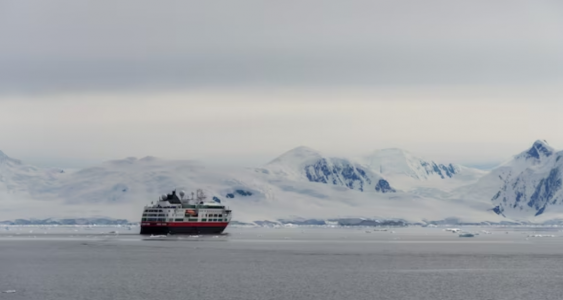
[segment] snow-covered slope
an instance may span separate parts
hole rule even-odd
[[[59,169],[41,168],[26,164],[19,160],[9,157],[0,150],[0,219],[7,219],[21,217],[51,216],[49,212],[56,206],[60,207],[56,201],[45,201],[44,195],[49,195],[52,191],[57,189],[60,177],[65,175],[63,171]]]
[[[0,191],[8,194],[13,193],[39,193],[48,189],[57,179],[63,172],[61,169],[45,169],[25,164],[19,160],[11,158],[1,151],[0,152]]]
[[[427,180],[434,177],[438,177],[442,179],[450,178],[459,173],[460,169],[459,166],[439,164],[433,161],[429,161],[416,157],[410,153],[401,149],[393,148],[374,151],[371,155],[364,158],[371,169],[378,170],[381,174],[390,175],[402,175],[421,180]]]
[[[384,149],[375,151],[369,155],[365,156],[360,159],[363,164],[367,165],[369,169],[380,174],[389,180],[394,186],[400,189],[420,194],[437,193],[445,191],[449,191],[457,187],[470,184],[475,182],[487,172],[454,164],[441,164],[434,161],[421,158],[401,149],[391,148],[393,149]],[[432,191],[435,189],[439,191]]]
[[[284,177],[291,180],[312,182],[346,187],[350,189],[364,192],[373,191],[383,193],[392,193],[397,191],[382,176],[359,164],[344,158],[334,158],[323,156],[319,152],[307,147],[299,147],[285,153],[271,162],[263,169],[265,172]]]

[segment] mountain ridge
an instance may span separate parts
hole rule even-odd
[[[176,188],[191,190],[202,188],[212,197],[232,205],[241,216],[240,220],[281,219],[293,215],[305,218],[375,217],[384,219],[401,218],[415,223],[425,219],[435,220],[457,218],[467,222],[533,219],[538,216],[556,218],[560,202],[560,154],[545,142],[538,140],[529,148],[498,168],[486,172],[454,164],[439,164],[432,160],[423,159],[401,149],[383,149],[359,158],[331,157],[311,148],[302,146],[290,150],[258,168],[234,168],[210,167],[196,161],[162,159],[149,156],[140,159],[131,157],[107,162],[71,173],[62,173],[56,169],[44,169],[13,162],[9,157],[3,159],[7,162],[0,167],[0,206],[5,211],[17,212],[27,218],[25,209],[18,209],[18,203],[33,203],[34,207],[59,209],[66,214],[70,211],[114,217],[137,218],[136,210],[160,195]],[[534,202],[517,214],[509,208],[518,196],[520,204]],[[537,193],[521,191],[528,186]],[[510,189],[516,179],[520,184]],[[555,175],[548,172],[556,167]],[[520,191],[525,199],[518,195],[515,191]],[[501,195],[493,199],[499,191]]]

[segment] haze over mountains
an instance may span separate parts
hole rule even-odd
[[[382,149],[362,157],[351,158],[326,156],[316,150],[305,147],[292,149],[259,168],[243,168],[209,167],[195,161],[166,160],[150,157],[109,161],[96,166],[69,173],[59,169],[49,169],[34,167],[0,153],[0,219],[64,217],[87,217],[104,216],[137,220],[144,205],[173,189],[183,189],[189,192],[202,187],[211,200],[213,196],[233,208],[236,220],[243,221],[289,219],[363,217],[385,219],[401,219],[411,222],[434,221],[455,218],[463,222],[543,221],[563,216],[563,194],[562,189],[563,151],[558,152],[545,142],[538,140],[531,147],[500,166],[488,172],[449,163],[442,163],[420,158],[402,149]]]

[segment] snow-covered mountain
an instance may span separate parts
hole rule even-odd
[[[433,161],[429,161],[419,158],[404,150],[395,148],[376,150],[371,155],[364,157],[369,167],[374,170],[378,170],[380,174],[391,175],[403,175],[420,180],[427,180],[434,177],[438,177],[442,179],[451,178],[460,172],[460,167],[450,164],[446,165],[437,163]]]
[[[400,149],[379,150],[359,159],[330,157],[307,147],[298,147],[283,154],[260,168],[232,168],[210,167],[195,161],[176,161],[147,157],[139,159],[133,158],[111,161],[75,172],[65,173],[60,170],[33,167],[0,153],[0,219],[51,217],[66,218],[101,216],[136,220],[144,205],[173,189],[184,189],[189,192],[201,187],[212,198],[222,201],[234,209],[238,220],[249,221],[266,219],[368,217],[402,219],[415,222],[456,218],[466,222],[517,220],[531,220],[540,217],[558,216],[559,208],[563,208],[561,186],[561,177],[563,165],[563,152],[557,152],[543,141],[538,141],[529,149],[489,173],[453,164],[443,164],[421,158]]]
[[[401,149],[392,148],[390,149],[384,149],[375,151],[369,155],[360,158],[361,162],[374,172],[377,172],[389,180],[395,186],[400,189],[417,193],[432,193],[433,188],[440,191],[449,191],[457,187],[470,184],[475,182],[487,172],[450,163],[446,164],[438,163],[434,161],[421,158],[416,156],[411,153]]]
[[[538,140],[528,149],[515,156],[510,160],[492,170],[473,184],[461,187],[453,191],[451,197],[457,199],[463,199],[475,201],[486,199],[490,200],[494,211],[500,215],[517,220],[525,220],[534,219],[539,220],[560,217],[563,213],[562,172],[563,174],[563,151],[557,152],[546,141]]]
[[[40,168],[26,164],[19,160],[11,158],[1,151],[0,152],[0,193],[29,193],[31,194],[44,192],[47,189],[59,178],[63,171],[59,169],[44,168]]]
[[[512,160],[508,162],[496,170],[494,175],[497,175],[501,183],[500,189],[496,192],[492,198],[493,203],[496,205],[495,210],[499,213],[507,216],[521,218],[531,215],[538,216],[551,210],[554,212],[562,212],[561,206],[563,203],[563,186],[562,182],[563,166],[563,151],[557,152],[544,141],[537,140],[530,149],[519,154]]]
[[[324,156],[312,149],[307,147],[298,147],[287,152],[272,161],[263,169],[276,175],[299,181],[305,181],[346,187],[353,190],[363,191],[373,191],[383,193],[393,193],[397,191],[379,174],[351,160],[343,158],[333,158]]]

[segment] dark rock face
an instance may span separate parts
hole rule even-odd
[[[324,158],[317,160],[314,164],[309,165],[304,168],[305,175],[310,182],[315,182],[327,184],[344,186],[350,189],[362,191],[373,184],[372,180],[368,174],[368,172],[361,167],[350,163],[348,161],[336,159],[331,162]],[[376,191],[385,192],[395,192],[394,188],[391,188],[388,182],[382,179],[376,186]]]
[[[379,192],[385,193],[392,192],[396,192],[396,190],[392,188],[386,180],[382,179],[380,179],[375,187],[375,190]]]
[[[236,190],[235,193],[239,194],[237,195],[246,196],[250,196],[253,194],[249,191],[246,191],[242,190],[238,189],[240,190]]]
[[[536,141],[533,145],[526,153],[527,158],[533,158],[540,159],[540,154],[542,154],[547,157],[551,156],[553,153],[553,151],[545,146],[545,144],[540,141]]]
[[[239,189],[238,189],[233,192],[235,193],[229,193],[225,195],[225,197],[230,198],[235,198],[235,195],[243,196],[244,197],[253,195],[253,193],[252,192]]]
[[[553,168],[550,172],[548,177],[541,180],[536,187],[534,192],[531,197],[527,205],[538,210],[537,215],[542,214],[546,206],[551,203],[555,204],[560,199],[555,199],[554,196],[562,187],[562,180],[560,170],[557,168]]]
[[[457,175],[457,171],[453,165],[451,164],[446,165],[442,164],[437,164],[434,162],[429,163],[422,160],[421,164],[429,175],[432,173],[434,173],[438,175],[443,179],[447,177],[452,178],[456,173]]]

